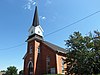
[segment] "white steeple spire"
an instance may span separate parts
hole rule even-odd
[[[33,21],[32,25],[29,30],[29,36],[35,35],[33,36],[37,35],[41,37],[43,37],[43,30],[39,23],[38,13],[37,6],[35,6],[35,11]]]

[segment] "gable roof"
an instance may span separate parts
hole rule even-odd
[[[65,54],[69,52],[67,50],[56,45],[46,41],[42,40],[40,41],[49,47],[53,50],[59,52],[57,53],[62,53]],[[27,53],[26,53],[23,58],[24,59],[27,55]],[[38,40],[38,39],[37,38],[37,40]]]
[[[45,44],[49,47],[55,51],[66,54],[67,52],[67,50],[56,45],[46,41],[43,41],[44,45]]]

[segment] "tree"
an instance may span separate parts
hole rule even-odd
[[[11,66],[7,68],[6,75],[17,75],[17,68],[15,66]]]
[[[82,36],[81,33],[77,32],[74,32],[71,36],[70,34],[69,40],[64,41],[66,42],[67,49],[70,51],[67,53],[67,55],[65,62],[67,63],[67,69],[66,69],[68,73],[83,74],[99,73],[100,73],[100,65],[99,67],[100,63],[99,65],[100,61],[100,32],[96,31],[94,31],[94,35],[95,33],[94,37],[91,32],[88,36]]]
[[[7,72],[5,70],[1,70],[1,72]]]
[[[100,73],[100,32],[98,31],[94,31],[95,34],[93,38],[94,47],[93,47],[95,55],[94,56],[94,62],[95,60],[94,65],[95,63],[94,68],[94,72],[95,74]]]

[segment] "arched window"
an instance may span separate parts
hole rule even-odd
[[[64,73],[64,60],[62,58],[62,73]]]
[[[31,45],[29,49],[30,55],[32,53],[32,49],[33,49]]]
[[[38,52],[40,55],[40,45],[38,48]]]
[[[46,60],[46,64],[47,74],[50,74],[51,73],[50,66],[50,56],[47,56]]]
[[[32,75],[33,73],[33,64],[31,60],[28,64],[28,75]]]

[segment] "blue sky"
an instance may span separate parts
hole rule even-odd
[[[12,65],[16,66],[19,70],[22,69],[23,69],[23,59],[22,59],[26,52],[27,48],[27,43],[24,41],[27,39],[28,35],[28,30],[30,27],[32,23],[34,10],[34,6],[36,5],[36,1],[30,0],[0,0],[0,70],[6,70],[7,67]],[[58,29],[68,25],[89,15],[97,11],[100,11],[100,0],[37,0],[38,10],[40,22],[40,24],[42,27],[44,31],[44,35],[45,35],[54,31]],[[64,40],[68,39],[69,35],[70,35],[75,31],[79,31],[84,35],[88,34],[91,30],[92,32],[95,30],[100,30],[100,13],[98,13],[82,21],[64,29],[60,31],[45,37],[43,38],[46,40],[50,42],[60,46],[64,48],[66,48],[65,45]],[[13,47],[15,48],[12,48]]]

